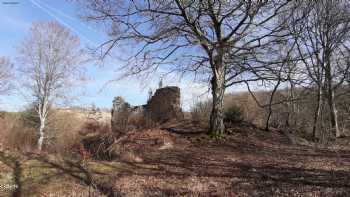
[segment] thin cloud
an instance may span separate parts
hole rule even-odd
[[[83,26],[87,28],[88,29],[90,30],[88,31],[93,31],[95,33],[101,34],[101,36],[102,36],[101,32],[95,30],[97,29],[92,27],[91,26],[86,24],[87,23],[80,22],[82,21],[76,18],[78,17],[72,17],[72,16],[65,13],[61,11],[61,10],[51,6],[41,1],[37,0],[41,5],[49,10],[51,10],[51,12],[54,12],[61,16],[66,18],[70,20],[71,21],[75,21],[73,22],[78,23]]]
[[[82,38],[87,42],[95,46],[97,45],[96,43],[87,37],[77,30],[72,26],[63,20],[58,16],[51,11],[46,7],[45,7],[41,4],[38,2],[34,0],[29,0],[32,4],[38,8],[43,11],[50,16],[65,26],[78,35]]]

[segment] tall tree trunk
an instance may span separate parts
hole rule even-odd
[[[289,96],[288,109],[288,115],[286,125],[288,127],[293,126],[294,128],[297,124],[296,103],[294,100],[295,98],[294,89],[294,85],[291,81],[290,85]]]
[[[286,103],[287,105],[287,111],[288,111],[285,123],[285,125],[287,128],[291,126],[295,126],[297,124],[294,124],[295,111],[294,98],[294,86],[292,82],[291,83],[291,78],[292,77],[288,76],[288,79],[290,86],[288,89],[288,100],[290,100]]]
[[[45,121],[46,123],[45,119],[41,119],[40,122],[39,133],[38,146],[38,150],[41,151],[42,151],[43,143],[45,135],[44,131],[45,127]]]
[[[269,129],[269,125],[271,117],[273,112],[272,107],[273,100],[276,92],[281,82],[281,81],[280,77],[275,87],[274,88],[270,97],[269,104],[269,108],[268,108],[269,110],[267,119],[265,125],[265,131],[268,131]]]
[[[338,119],[336,106],[334,96],[334,90],[332,89],[330,90],[328,90],[328,102],[330,110],[331,125],[335,132],[336,137],[340,137],[342,136],[342,132],[341,134],[338,123]]]
[[[212,111],[210,117],[210,125],[209,132],[212,136],[217,137],[223,136],[225,128],[224,123],[224,110],[223,106],[225,89],[225,71],[224,69],[221,65],[214,70],[214,74],[211,80],[212,90],[213,103],[212,104]]]
[[[341,137],[341,135],[338,124],[337,110],[336,107],[334,95],[334,90],[333,85],[332,74],[331,65],[329,61],[328,62],[325,70],[326,72],[327,98],[330,111],[331,126],[335,133],[336,137]]]
[[[314,116],[313,125],[312,133],[313,137],[313,140],[316,141],[317,139],[316,133],[317,129],[317,125],[321,111],[322,101],[323,100],[322,93],[322,89],[321,85],[319,85],[317,91],[317,104]]]

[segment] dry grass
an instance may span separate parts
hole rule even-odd
[[[34,150],[36,145],[36,137],[37,139],[36,131],[35,129],[27,126],[21,121],[21,117],[19,113],[4,113],[1,119],[0,120],[0,125],[1,129],[0,134],[1,141],[0,142],[5,147],[9,149],[27,152],[30,151]]]
[[[88,118],[88,113],[86,112],[74,110],[53,110],[50,115],[47,127],[45,131],[46,135],[44,147],[45,152],[59,154],[63,156],[67,156],[72,155],[72,148],[78,144],[79,144],[83,136],[89,133],[103,133],[110,132],[110,124],[104,118],[101,122],[93,121]],[[36,150],[36,145],[38,136],[37,133],[37,129],[23,121],[22,114],[21,112],[13,113],[3,112],[0,117],[0,147],[7,148],[13,151],[32,152]]]

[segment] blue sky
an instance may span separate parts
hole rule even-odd
[[[0,27],[1,31],[0,36],[0,56],[8,56],[14,63],[16,58],[16,48],[26,36],[32,23],[38,21],[49,21],[56,20],[79,36],[84,46],[92,46],[100,44],[107,39],[103,29],[92,27],[79,19],[79,8],[74,5],[64,0],[0,0]],[[98,107],[111,108],[113,97],[118,96],[122,96],[133,105],[140,105],[146,102],[149,88],[156,89],[159,78],[157,74],[150,80],[141,84],[137,78],[129,79],[106,84],[107,82],[116,78],[118,69],[122,62],[112,61],[108,61],[105,65],[101,66],[91,65],[87,65],[87,75],[90,80],[83,88],[83,92],[77,101],[71,105],[86,106],[93,103]],[[203,94],[207,89],[204,84],[197,84],[188,79],[179,80],[173,77],[164,80],[164,85],[178,85],[182,90],[182,98],[183,106],[186,110],[196,100],[198,96]],[[13,111],[22,109],[27,103],[24,98],[14,91],[11,95],[2,97],[0,101],[0,109]],[[17,3],[7,3],[9,2],[19,2]],[[208,97],[205,93],[204,97]],[[201,95],[200,99],[204,98]]]

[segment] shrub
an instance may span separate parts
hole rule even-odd
[[[241,108],[236,105],[234,105],[230,106],[226,111],[225,109],[224,116],[224,120],[225,122],[234,123],[238,123],[243,121],[243,117],[242,113],[243,115]]]
[[[20,121],[26,126],[32,128],[39,128],[40,124],[40,120],[38,115],[34,108],[34,105],[32,105],[30,106],[22,112],[20,112]]]
[[[57,140],[57,141],[53,147],[57,149],[59,154],[65,156],[78,158],[82,156],[82,148],[91,151],[89,146],[87,142],[90,139],[94,139],[99,136],[107,136],[111,134],[111,129],[110,124],[104,122],[100,122],[89,119],[79,125],[81,126],[77,129],[73,130],[69,132],[63,132],[61,136]],[[94,148],[99,148],[98,146]]]
[[[208,101],[203,101],[193,104],[195,105],[191,107],[191,114],[192,120],[198,122],[202,125],[207,126],[209,121],[211,110],[211,100],[206,100]]]
[[[17,150],[26,152],[35,150],[36,148],[37,142],[37,138],[36,129],[24,126],[24,125],[20,123],[11,128],[11,130],[7,133],[5,145],[13,150]]]
[[[3,112],[0,121],[0,144],[12,150],[27,151],[33,151],[36,147],[36,139],[37,141],[36,129],[32,127],[26,125],[23,120],[22,112],[18,113],[19,112]]]
[[[79,132],[80,135],[87,135],[91,133],[96,133],[100,134],[109,133],[111,130],[110,125],[106,123],[102,122],[92,121],[86,121],[82,126]]]

